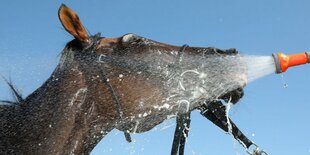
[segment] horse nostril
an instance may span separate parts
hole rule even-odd
[[[244,93],[243,89],[241,88],[237,88],[236,90],[231,93],[232,97],[231,101],[232,100],[231,102],[235,104],[236,103],[243,97]]]

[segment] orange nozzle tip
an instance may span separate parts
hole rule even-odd
[[[286,69],[284,65],[283,67],[283,63],[280,62],[284,62],[282,61],[287,59],[284,59],[288,57],[284,54],[285,53],[279,52],[277,53],[273,53],[272,55],[275,61],[276,73],[278,73],[278,74],[286,71],[287,67]]]
[[[274,52],[273,56],[275,61],[276,71],[276,73],[282,73],[286,71],[289,67],[296,66],[308,63],[310,62],[310,52],[298,53],[299,54],[285,55],[284,53],[280,52],[276,54]]]

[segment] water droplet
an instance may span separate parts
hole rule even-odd
[[[284,75],[282,73],[281,77],[283,85],[283,88],[288,88],[288,85],[284,78]]]

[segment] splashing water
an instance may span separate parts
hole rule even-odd
[[[179,101],[187,101],[187,104],[194,103],[200,99],[209,100],[213,100],[217,99],[222,95],[234,90],[238,88],[243,88],[247,84],[257,79],[275,72],[275,65],[274,60],[272,56],[243,56],[241,55],[221,56],[215,55],[217,56],[212,56],[199,58],[199,57],[191,58],[194,60],[188,60],[187,66],[174,73],[175,75],[164,84],[170,88],[169,92],[171,98],[171,96]],[[178,83],[173,82],[178,80]],[[171,83],[168,81],[173,81]]]
[[[230,111],[232,105],[233,105],[229,100],[229,102],[225,104],[225,108],[226,106],[225,110],[226,114],[225,112],[228,126],[228,132],[234,139],[233,135],[232,130],[232,125],[230,121],[229,115],[229,111]]]
[[[240,155],[239,151],[238,153],[236,142],[238,141],[241,145],[245,146],[245,145],[242,141],[238,140],[235,139],[233,135],[232,126],[229,116],[229,111],[230,113],[231,107],[234,105],[229,101],[226,103],[224,103],[225,108],[226,106],[225,111],[225,113],[228,126],[228,130],[227,133],[231,136],[233,143],[233,148],[235,149],[236,153],[236,155]]]
[[[275,64],[272,56],[248,56],[238,55],[208,54],[204,53],[197,55],[183,53],[180,59],[178,51],[165,53],[163,52],[154,51],[147,54],[142,57],[133,57],[131,58],[119,56],[112,56],[102,55],[99,61],[107,62],[130,69],[130,73],[134,72],[138,75],[142,74],[146,75],[149,79],[156,79],[158,86],[162,86],[162,89],[166,94],[157,100],[162,102],[154,104],[154,108],[168,105],[167,109],[173,109],[177,108],[180,112],[187,112],[196,107],[199,101],[204,100],[210,101],[215,100],[225,94],[238,88],[243,88],[246,84],[264,76],[275,72]]]

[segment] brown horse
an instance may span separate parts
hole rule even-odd
[[[197,108],[203,103],[219,99],[236,103],[243,95],[243,88],[247,81],[242,74],[244,70],[239,68],[241,72],[224,73],[225,76],[215,76],[219,73],[223,74],[225,67],[231,67],[235,64],[223,65],[221,70],[211,72],[210,69],[218,67],[222,62],[216,62],[217,57],[233,56],[238,55],[236,49],[222,50],[214,48],[203,48],[184,46],[175,46],[157,42],[132,34],[127,34],[121,37],[115,38],[100,37],[100,34],[89,36],[76,14],[63,4],[58,13],[60,21],[64,27],[75,39],[69,42],[63,50],[59,64],[50,77],[43,85],[24,99],[19,94],[9,82],[9,85],[16,96],[16,102],[2,101],[8,103],[0,106],[0,154],[89,154],[98,142],[113,129],[118,129],[127,133],[138,133],[148,131],[168,118],[172,118],[178,114],[187,113]],[[207,81],[213,77],[225,85],[218,86],[214,81]],[[210,71],[202,74],[203,69]],[[193,79],[202,79],[199,83]],[[208,65],[208,60],[215,60]]]

